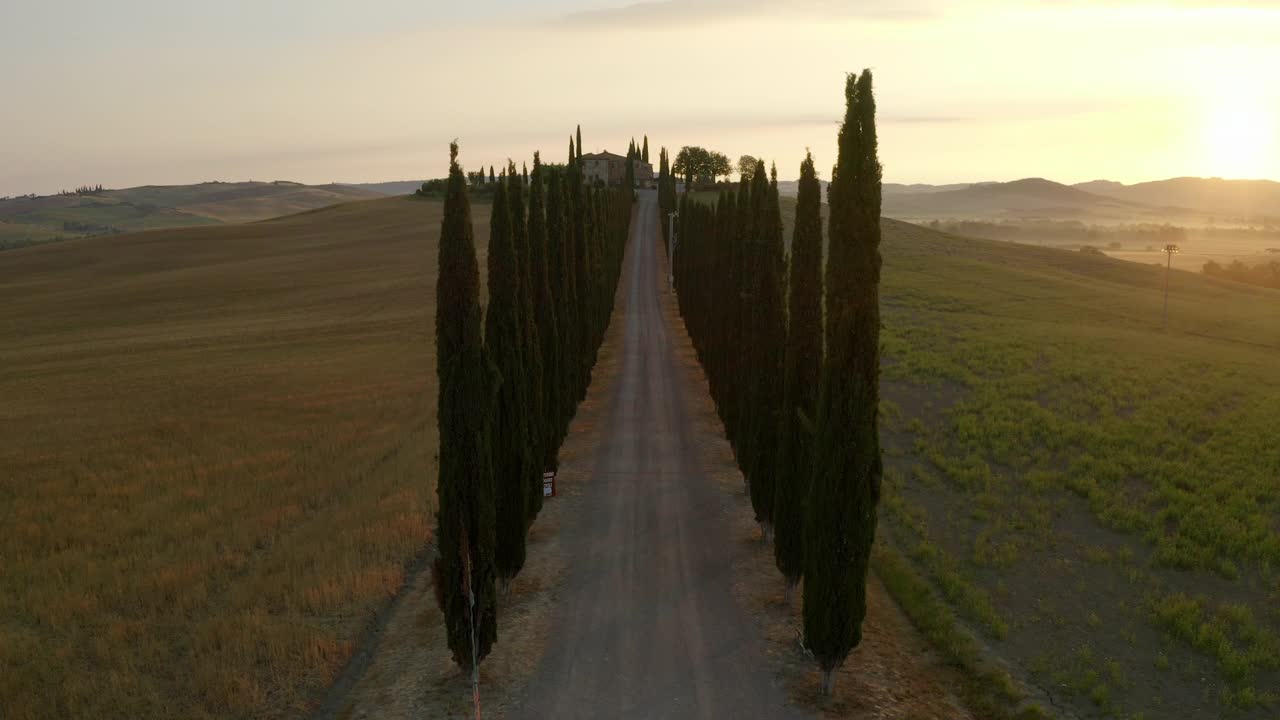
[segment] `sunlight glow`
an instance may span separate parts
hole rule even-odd
[[[1212,169],[1213,174],[1230,178],[1263,178],[1276,169],[1267,167],[1271,155],[1271,148],[1280,118],[1264,101],[1257,91],[1240,83],[1229,83],[1220,87],[1206,103],[1204,125],[1204,148],[1206,166]]]

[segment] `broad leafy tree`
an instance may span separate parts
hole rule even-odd
[[[702,184],[709,184],[714,183],[716,176],[727,175],[732,172],[731,165],[726,155],[697,146],[683,146],[675,158],[672,167],[672,172],[677,176],[684,177],[688,188],[696,182]]]

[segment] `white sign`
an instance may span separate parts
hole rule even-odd
[[[543,475],[543,491],[544,497],[554,497],[556,493],[555,490],[555,485],[556,471],[546,471]]]

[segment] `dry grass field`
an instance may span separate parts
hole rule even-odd
[[[370,615],[401,587],[405,569],[428,543],[433,520],[436,437],[433,304],[439,203],[395,198],[344,205],[253,225],[183,229],[71,241],[6,252],[0,268],[0,525],[0,695],[6,720],[69,717],[296,717],[342,665]],[[475,207],[480,250],[487,240],[487,211]]]

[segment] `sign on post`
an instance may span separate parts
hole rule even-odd
[[[555,483],[556,475],[556,471],[550,470],[543,473],[543,491],[544,497],[555,497],[556,495]]]

